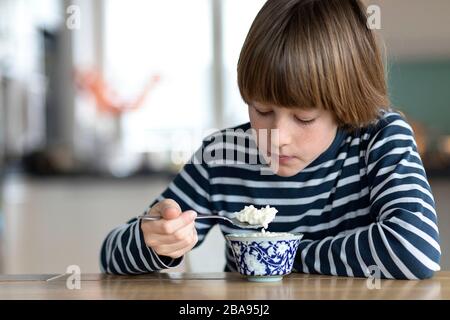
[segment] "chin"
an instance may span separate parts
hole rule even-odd
[[[275,174],[282,177],[290,177],[295,175],[299,173],[303,168],[296,168],[280,166],[277,171],[274,171]]]

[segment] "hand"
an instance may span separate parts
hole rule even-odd
[[[182,212],[178,203],[171,199],[165,199],[152,207],[147,214],[154,216],[161,216],[162,219],[155,221],[148,221],[142,220],[141,227],[144,237],[145,243],[155,251],[158,255],[167,256],[176,259],[188,252],[194,247],[198,240],[197,232],[195,228],[195,218],[198,214],[192,210]]]

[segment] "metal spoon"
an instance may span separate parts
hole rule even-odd
[[[213,212],[213,214],[198,214],[196,218],[196,220],[205,219],[221,219],[229,222],[236,226],[241,227],[239,228],[254,229],[260,229],[264,227],[261,225],[250,224],[246,222],[242,222],[240,221],[236,218],[229,218],[224,216],[220,216],[217,212]],[[156,221],[161,219],[161,216],[156,216],[143,215],[136,217],[141,220],[152,221]]]

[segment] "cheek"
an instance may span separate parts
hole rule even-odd
[[[296,145],[299,152],[301,156],[305,159],[309,159],[314,158],[324,152],[331,143],[334,137],[329,130],[323,130],[323,128],[311,128],[307,130],[303,130],[302,134],[298,135],[295,140],[297,141]]]
[[[255,131],[257,144],[262,147],[263,146],[267,144],[270,140],[270,119],[266,119],[259,117],[255,115],[252,116],[252,112],[249,112],[250,116],[250,120],[251,126]]]
[[[270,148],[270,133],[264,128],[255,128],[254,126],[256,137],[256,143],[258,147],[261,151],[268,151]]]
[[[317,142],[311,134],[307,134],[303,133],[302,135],[298,135],[295,139],[296,143],[296,148],[302,158],[310,158],[311,154],[315,154],[317,147]]]
[[[273,123],[274,117],[273,115],[269,115],[263,116],[257,113],[253,108],[249,108],[248,112],[250,121],[252,128],[257,129],[255,130],[262,129],[270,129]]]
[[[256,116],[254,111],[250,106],[248,109],[248,113],[250,121],[252,125],[252,127],[254,127],[256,130],[256,126],[255,128],[254,126],[257,122],[257,116]]]
[[[269,127],[270,122],[266,118],[262,118],[261,116],[256,115],[252,115],[252,113],[250,113],[250,121],[252,128],[257,130],[261,129],[265,129]],[[268,116],[267,118],[269,118]]]

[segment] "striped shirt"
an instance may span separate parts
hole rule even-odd
[[[293,271],[343,276],[368,277],[376,267],[383,278],[407,279],[427,279],[440,269],[439,263],[441,254],[434,200],[421,159],[418,153],[412,129],[400,114],[392,110],[381,114],[372,125],[351,132],[339,129],[331,145],[318,157],[304,169],[292,177],[284,177],[262,173],[268,166],[261,161],[249,161],[258,152],[252,136],[247,134],[244,140],[237,132],[246,132],[250,127],[249,123],[233,128],[220,131],[204,139],[202,145],[161,195],[151,203],[149,207],[166,198],[174,199],[181,207],[183,211],[192,209],[200,213],[210,213],[215,210],[221,215],[229,216],[247,205],[264,206],[268,205],[278,208],[278,213],[267,230],[273,232],[299,232],[305,234],[299,245]],[[184,258],[174,259],[156,254],[144,241],[139,221],[135,218],[109,232],[103,243],[100,258],[100,265],[103,272],[117,274],[140,274],[178,266]],[[220,219],[210,219],[195,223],[199,240],[196,246],[201,244],[211,227],[218,223],[223,234],[245,232]],[[236,271],[231,249],[227,244],[225,271]],[[240,161],[230,161],[225,155],[232,156]],[[204,161],[209,157],[215,161]],[[218,135],[227,138],[217,139]]]

